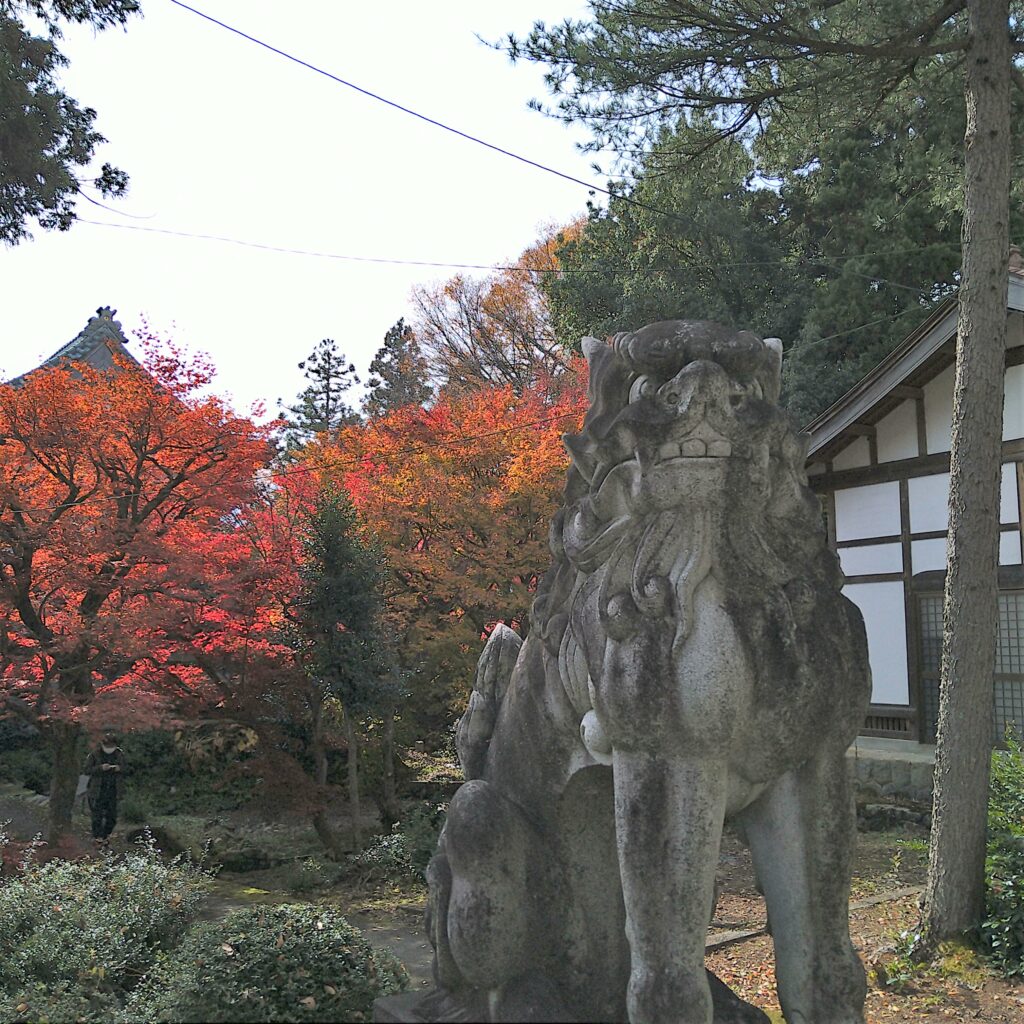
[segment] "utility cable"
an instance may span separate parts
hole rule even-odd
[[[379,94],[326,70],[183,2],[183,0],[169,0],[172,4],[279,56],[367,97],[470,142],[531,167],[583,187],[592,193],[597,192],[636,207],[673,219],[684,220],[678,216],[557,169],[478,137]]]
[[[584,274],[608,275],[621,274],[655,274],[693,271],[693,266],[635,268],[599,267],[566,268],[560,267],[532,267],[513,264],[489,264],[350,255],[287,247],[218,235],[182,231],[156,227],[115,223],[78,218],[76,223],[130,231],[159,234],[186,239],[218,242],[284,254],[362,263],[447,269],[457,269],[567,275]],[[764,260],[716,262],[716,268],[731,269],[790,265],[794,266],[841,262],[845,260],[920,253],[919,247],[801,258],[794,260]],[[892,281],[877,275],[848,271],[856,276],[920,293],[922,289]],[[959,250],[960,242],[935,242],[931,246]]]

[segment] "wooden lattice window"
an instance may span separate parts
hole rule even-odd
[[[1018,737],[1024,737],[1024,591],[1001,592],[998,599],[999,617],[993,693],[993,743],[1002,744],[1008,727],[1016,731]],[[921,682],[923,742],[934,742],[937,728],[942,639],[942,594],[929,594],[920,596],[918,610],[919,644],[919,659]]]

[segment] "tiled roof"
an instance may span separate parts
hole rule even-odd
[[[135,362],[135,358],[127,349],[128,340],[124,334],[120,323],[115,320],[116,310],[106,306],[98,308],[95,316],[91,317],[82,331],[43,362],[37,369],[54,367],[65,361],[84,362],[99,369],[105,369],[112,365],[112,350]],[[16,386],[22,383],[27,374],[23,374],[10,382]]]

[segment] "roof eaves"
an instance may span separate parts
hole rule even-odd
[[[901,343],[880,362],[860,381],[836,402],[803,428],[812,436],[808,455],[812,455],[834,439],[881,399],[894,387],[901,383],[939,350],[956,333],[957,311],[957,299],[955,295],[942,301],[929,316]],[[1024,280],[1020,296],[1024,299]]]

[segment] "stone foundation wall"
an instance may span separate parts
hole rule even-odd
[[[876,800],[880,798],[887,798],[897,802],[908,801],[918,804],[930,806],[932,798],[932,786],[933,764],[925,761],[912,761],[895,758],[879,758],[851,753],[847,755],[855,781],[859,800]]]

